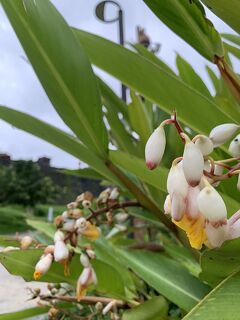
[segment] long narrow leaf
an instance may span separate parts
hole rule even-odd
[[[41,83],[53,105],[63,120],[85,144],[99,154],[104,157],[107,151],[107,136],[103,121],[99,121],[102,117],[101,103],[96,79],[89,62],[80,43],[76,38],[72,31],[62,17],[49,0],[37,0],[33,1],[25,0],[2,0],[1,3]]]
[[[209,134],[213,126],[226,122],[232,122],[232,119],[225,114],[218,108],[216,104],[203,95],[196,89],[185,83],[177,77],[168,73],[166,70],[135,53],[112,42],[95,35],[75,29],[76,34],[83,45],[92,62],[96,65],[119,79],[124,83],[152,102],[155,103],[168,113],[171,113],[174,108],[178,111],[178,116],[181,121],[193,129],[197,132],[202,133]]]

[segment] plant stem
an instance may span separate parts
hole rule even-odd
[[[175,232],[176,229],[169,219],[165,216],[163,212],[160,211],[156,204],[147,197],[145,193],[134,184],[124,173],[109,160],[106,160],[106,165],[109,169],[112,172],[116,175],[132,194],[134,195],[141,205],[147,209],[155,214],[161,221],[164,224],[173,231]]]
[[[214,60],[214,61],[218,68],[223,78],[230,89],[233,95],[234,95],[238,102],[240,102],[240,82],[238,78],[231,68],[227,63],[224,58],[225,57],[219,57],[215,55]]]

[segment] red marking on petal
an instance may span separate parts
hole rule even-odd
[[[146,164],[147,168],[151,170],[155,169],[157,166],[154,162],[150,161],[147,161]]]

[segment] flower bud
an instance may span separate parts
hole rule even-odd
[[[209,137],[212,141],[214,145],[214,147],[217,147],[223,144],[229,140],[236,132],[239,128],[239,125],[237,125],[233,123],[226,123],[228,124],[224,124],[214,127],[210,133]]]
[[[227,223],[220,226],[214,227],[211,223],[207,223],[205,227],[205,231],[207,236],[208,241],[206,242],[207,246],[211,248],[215,248],[220,247],[223,243],[223,242],[227,240],[228,234],[228,227]]]
[[[53,259],[53,258],[52,254],[46,254],[48,255],[44,255],[38,262],[35,267],[34,278],[35,280],[39,280],[42,275],[46,274],[49,269],[50,269]]]
[[[182,161],[177,164],[178,165],[173,165],[170,170],[168,175],[167,184],[167,190],[171,197],[174,193],[178,193],[184,198],[186,197],[188,190],[189,185],[188,184],[184,175]]]
[[[165,200],[164,205],[164,213],[167,214],[171,214],[171,198],[169,194],[168,194]]]
[[[77,219],[75,225],[76,228],[79,229],[79,232],[86,230],[87,226],[87,222],[85,218],[81,217],[82,218]]]
[[[88,256],[92,259],[95,259],[96,257],[96,255],[94,251],[90,249],[87,249],[86,252]]]
[[[224,202],[222,198],[218,192],[211,186],[207,186],[201,190],[197,198],[197,202],[199,210],[205,217],[205,218],[211,222],[215,222],[223,220],[227,218],[227,210]]]
[[[119,197],[119,193],[118,188],[113,188],[110,194],[109,199],[111,200],[115,200]]]
[[[54,242],[61,241],[65,240],[64,239],[64,233],[62,231],[58,230],[58,232],[57,230],[54,236]]]
[[[90,208],[91,208],[91,201],[87,200],[84,200],[82,203],[83,208],[87,209]]]
[[[119,212],[121,213],[117,213],[114,217],[114,218],[118,223],[122,223],[126,221],[127,220],[129,216],[128,214],[124,212]]]
[[[88,287],[92,284],[97,284],[97,279],[96,274],[92,267],[87,267],[85,268],[84,268],[77,282],[77,289],[76,291],[77,301],[79,301],[86,295],[86,291]]]
[[[32,244],[33,240],[33,238],[29,236],[25,236],[21,239],[21,243],[20,245],[22,250],[24,250],[28,249],[31,244]]]
[[[151,170],[157,167],[160,163],[164,153],[166,144],[166,139],[165,132],[163,126],[159,126],[151,135],[148,140],[145,147],[145,158],[147,167]]]
[[[191,141],[186,141],[184,150],[182,164],[183,162],[183,169],[185,177],[190,186],[194,187],[198,185],[200,181],[203,174],[204,165],[204,161],[202,153],[196,145]]]
[[[50,253],[53,254],[54,252],[54,245],[49,245],[45,248],[44,253],[44,255],[46,255]]]
[[[186,205],[184,199],[180,194],[174,193],[172,197],[171,206],[171,213],[173,220],[178,221],[180,221],[182,218],[184,214],[186,209]]]
[[[88,256],[85,254],[81,254],[80,257],[80,261],[83,267],[88,268],[86,267],[90,267],[90,264]]]
[[[208,137],[203,135],[199,135],[196,140],[195,143],[195,144],[199,149],[202,153],[203,156],[209,155],[213,150],[213,143]]]
[[[68,204],[67,203],[67,208],[70,209],[75,209],[77,207],[78,203],[76,202],[72,202]]]
[[[54,258],[56,262],[64,261],[64,260],[68,259],[69,255],[69,252],[65,242],[60,240],[55,242],[54,251]]]
[[[237,158],[240,157],[240,134],[236,136],[234,140],[231,141],[233,142],[231,142],[229,147],[229,151],[232,156]]]
[[[0,252],[8,252],[17,250],[21,250],[20,249],[19,247],[8,246],[2,249],[0,249]]]
[[[75,221],[73,220],[67,220],[63,225],[61,229],[64,231],[71,232],[73,232],[75,227]]]

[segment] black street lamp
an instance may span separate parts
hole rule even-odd
[[[99,3],[96,7],[96,8],[95,12],[97,17],[102,21],[106,23],[113,23],[118,21],[119,27],[119,42],[123,47],[124,45],[124,37],[123,18],[123,11],[118,3],[114,1],[110,0],[106,0]],[[117,9],[117,16],[113,18],[109,19],[108,20],[105,14],[105,9],[107,4],[113,4]],[[123,84],[122,87],[122,98],[126,103],[126,88]]]

